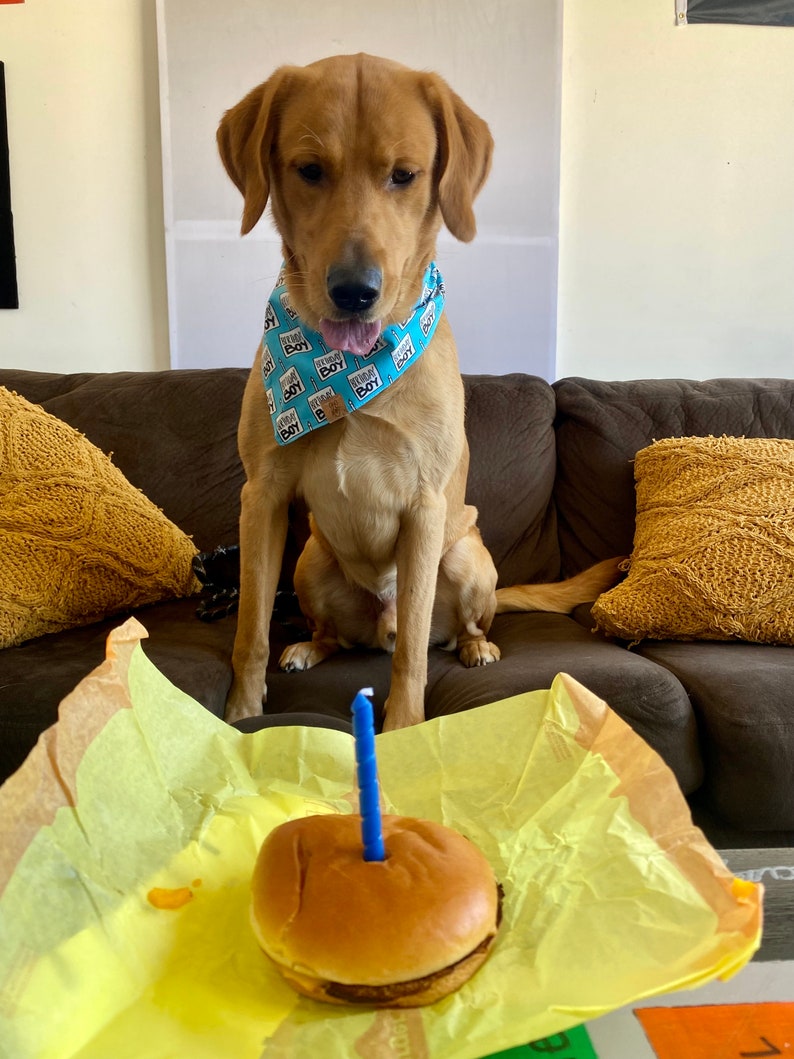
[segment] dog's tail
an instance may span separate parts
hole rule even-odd
[[[519,585],[498,589],[496,593],[497,602],[496,613],[516,611],[542,611],[556,613],[570,613],[577,605],[595,600],[600,594],[613,586],[620,577],[625,556],[603,561],[564,581],[555,583]]]

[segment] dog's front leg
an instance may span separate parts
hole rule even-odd
[[[383,730],[388,731],[410,726],[424,720],[424,695],[427,678],[428,654],[432,614],[438,570],[443,543],[447,503],[442,495],[423,498],[403,516],[396,551],[397,579],[397,627],[395,649],[393,654],[390,692],[385,704]]]
[[[243,718],[261,714],[263,699],[266,693],[266,670],[269,657],[269,628],[280,572],[288,525],[288,505],[284,503],[274,504],[263,481],[249,479],[243,487],[241,498],[240,539],[240,589],[238,623],[232,658],[234,677],[226,705],[225,720],[230,723]]]

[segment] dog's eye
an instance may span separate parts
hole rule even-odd
[[[298,173],[304,181],[310,184],[316,184],[322,179],[323,171],[320,165],[315,163],[311,163],[306,165],[298,167]]]
[[[413,171],[400,168],[396,168],[391,175],[391,183],[394,185],[403,186],[409,184],[414,180],[416,175]]]

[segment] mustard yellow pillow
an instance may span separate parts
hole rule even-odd
[[[737,639],[763,643],[794,644],[794,440],[719,437],[662,439],[637,453],[635,465],[637,512],[634,545],[626,580],[599,597],[592,611],[598,626],[608,633],[627,639]]]
[[[122,475],[106,456],[76,430],[8,389],[0,387],[0,647],[6,647],[45,634],[103,619],[120,611],[168,598],[187,595],[199,589],[190,565],[196,550],[190,539]]]

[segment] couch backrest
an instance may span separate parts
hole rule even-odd
[[[496,563],[500,585],[556,579],[561,568],[555,511],[551,502],[556,470],[556,452],[554,427],[555,403],[553,390],[544,380],[530,375],[513,374],[501,376],[464,375],[466,398],[466,428],[471,454],[466,500],[478,508],[481,534]]]
[[[0,383],[78,429],[113,460],[125,476],[185,532],[191,536],[200,551],[237,542],[239,510],[243,474],[237,451],[236,436],[242,395],[249,369],[227,369],[81,374],[67,375],[0,369]]]
[[[661,438],[693,436],[730,436],[794,438],[794,380],[768,379],[722,379],[695,381],[673,379],[609,382],[570,377],[555,383],[558,474],[554,491],[558,520],[563,573],[568,574],[581,570],[595,561],[631,552],[635,521],[633,459],[638,450]]]
[[[726,379],[705,381],[663,380],[608,382],[569,377],[550,385],[535,376],[516,374],[501,376],[464,376],[467,432],[471,453],[467,500],[478,508],[481,533],[496,562],[501,585],[547,579],[576,572],[600,559],[631,552],[634,531],[633,458],[639,449],[662,437],[719,435],[794,438],[794,380]],[[201,551],[237,542],[242,469],[237,450],[237,425],[248,368],[65,375],[0,369],[0,383],[79,429],[112,459],[130,481],[191,536]],[[294,563],[294,541],[285,564]]]
[[[65,375],[0,369],[0,382],[81,431],[115,462],[129,480],[190,536],[201,551],[237,542],[242,473],[237,447],[237,425],[248,369],[222,368],[215,369]],[[467,500],[479,508],[481,532],[495,559],[502,584],[557,577],[560,563],[554,512],[551,501],[555,472],[554,393],[545,381],[528,375],[466,376],[467,428],[472,453]],[[285,562],[285,573],[289,575],[304,530],[298,513]]]

